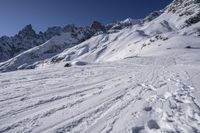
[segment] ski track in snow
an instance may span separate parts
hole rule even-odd
[[[98,132],[99,133],[121,133],[128,132],[132,133],[147,132],[178,132],[187,133],[192,132],[196,133],[200,132],[200,108],[192,92],[196,89],[187,65],[180,66],[174,65],[169,66],[157,65],[142,65],[134,63],[133,59],[126,60],[113,63],[97,64],[85,66],[68,68],[54,67],[56,68],[20,71],[0,74],[0,132],[47,132],[56,132],[60,133],[67,132],[73,133],[77,132],[90,133]],[[199,73],[199,69],[194,69],[196,73]]]

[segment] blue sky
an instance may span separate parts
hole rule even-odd
[[[74,24],[83,26],[90,25],[93,20],[99,21],[105,24],[118,20],[122,20],[128,17],[136,18],[143,18],[151,12],[155,10],[161,10],[173,0],[0,0],[0,35],[14,35],[26,25],[31,23],[36,31],[42,31],[46,30],[50,26],[62,26],[68,24]]]

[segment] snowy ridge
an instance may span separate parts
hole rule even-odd
[[[106,25],[106,30],[107,28],[108,32],[112,32],[110,33],[115,32],[117,31],[115,30],[121,30],[125,28],[130,27],[134,25],[141,24],[141,20],[140,19],[136,19],[128,18],[122,21],[119,21]]]
[[[5,62],[0,64],[0,70],[3,71],[11,71],[19,69],[31,69],[35,68],[35,64],[36,65],[44,60],[49,58],[61,52],[65,49],[69,48],[77,44],[83,40],[87,38],[87,36],[81,31],[78,32],[80,33],[75,36],[71,33],[64,33],[58,36],[56,36],[51,39],[45,43],[39,46],[33,48],[20,54],[17,56]]]
[[[146,42],[152,38],[156,38],[159,40],[166,40],[175,35],[196,35],[196,36],[200,35],[200,30],[198,26],[200,9],[199,1],[193,0],[188,1],[174,0],[171,4],[164,9],[156,13],[151,14],[142,21],[129,18],[128,19],[104,26],[95,20],[89,29],[77,28],[72,26],[64,27],[64,29],[57,27],[55,27],[48,29],[48,35],[44,35],[51,37],[55,35],[50,33],[54,31],[62,36],[61,33],[65,31],[71,31],[72,39],[80,35],[86,36],[81,38],[78,37],[76,42],[71,44],[67,41],[65,45],[55,42],[55,47],[54,44],[46,49],[39,50],[40,46],[20,54],[20,55],[0,64],[0,71],[11,71],[19,69],[34,68],[41,64],[48,63],[46,64],[56,63],[62,61],[83,60],[91,62],[99,62],[112,61],[125,58],[129,56],[135,56],[141,53],[143,45],[146,45]],[[67,40],[70,38],[66,37],[67,38],[60,37],[61,40]],[[48,51],[55,51],[52,53],[47,55]],[[27,56],[27,53],[31,53],[32,54]],[[44,43],[41,47],[46,46]],[[61,48],[56,46],[61,45]],[[40,51],[44,51],[43,53]],[[85,41],[82,43],[80,42]]]
[[[27,50],[40,45],[44,43],[50,39],[55,36],[58,36],[65,33],[73,34],[75,36],[80,33],[85,35],[85,38],[83,39],[87,39],[93,35],[95,31],[94,30],[89,28],[90,27],[78,27],[74,25],[67,25],[63,27],[56,26],[52,27],[50,27],[44,32],[42,32],[36,33],[32,27],[32,25],[27,25],[20,31],[19,32],[19,33],[12,37],[4,36],[0,38],[0,62],[7,61],[7,60],[16,56]]]
[[[174,36],[190,35],[191,36],[199,36],[200,32],[199,23],[196,23],[191,26],[187,27],[183,27],[186,23],[186,21],[192,16],[179,16],[167,10],[170,6],[160,15],[160,16],[151,21],[147,23],[134,25],[128,28],[123,29],[118,32],[107,34],[102,34],[95,36],[88,40],[76,46],[66,50],[59,54],[54,57],[46,62],[52,62],[52,60],[57,60],[61,61],[63,58],[63,61],[79,60],[83,60],[89,62],[99,62],[112,61],[126,58],[126,57],[142,55],[141,54],[145,55],[143,47],[145,46],[158,44],[156,45],[159,46],[161,45],[157,43],[166,43],[166,48],[169,43],[168,42],[172,38],[173,41]],[[200,8],[194,8],[191,5],[191,9],[197,10]],[[163,47],[159,47],[155,49],[157,50],[161,49]],[[161,52],[165,53],[166,49]],[[176,44],[173,43],[175,48]],[[182,47],[186,47],[183,44]],[[187,8],[189,11],[188,7]],[[178,41],[180,40],[175,40]]]
[[[22,69],[32,69],[36,67],[39,63],[40,64],[47,61],[44,60],[51,58],[57,54],[58,54],[65,50],[65,51],[70,48],[76,45],[77,45],[85,40],[89,39],[90,37],[94,35],[98,35],[104,33],[108,33],[112,30],[113,31],[116,24],[112,25],[113,26],[109,28],[104,26],[100,23],[96,21],[95,20],[91,26],[92,27],[81,28],[83,27],[76,27],[73,25],[68,25],[62,28],[60,27],[52,27],[48,29],[45,33],[40,33],[46,38],[51,38],[51,39],[44,43],[38,46],[31,48],[28,50],[7,61],[0,63],[0,71],[4,72],[8,71],[12,71]],[[129,18],[124,21],[122,21],[116,25],[120,26],[120,29],[123,29],[132,25],[139,23],[139,21],[133,20]],[[58,59],[53,58],[52,62],[58,62],[63,59],[56,60]],[[1,53],[4,54],[4,52]]]
[[[11,37],[4,36],[0,38],[0,62],[6,61],[7,60],[21,53],[22,52],[39,45],[45,42],[45,38],[44,38],[38,34],[32,29],[32,25],[27,25],[17,34],[15,36]]]

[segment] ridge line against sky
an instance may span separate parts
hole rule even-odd
[[[81,26],[87,26],[91,24],[93,20],[99,21],[105,24],[110,23],[114,21],[121,20],[125,19],[129,17],[136,19],[143,18],[152,12],[156,10],[160,10],[167,6],[172,0],[0,0],[0,15],[1,19],[0,24],[0,36],[5,35],[10,36],[16,34],[20,30],[27,24],[32,24],[34,29],[38,32],[39,31],[46,31],[47,27],[54,26],[63,26],[67,24],[75,24]]]

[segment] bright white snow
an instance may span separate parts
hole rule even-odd
[[[120,133],[129,132],[135,133],[140,132],[181,132],[185,133],[200,132],[200,109],[199,105],[200,101],[199,78],[200,80],[200,60],[192,54],[199,55],[199,49],[192,50],[184,55],[181,54],[173,56],[144,56],[129,58],[116,62],[96,64],[90,64],[83,66],[74,66],[65,68],[63,63],[49,67],[42,68],[34,70],[27,70],[5,73],[0,74],[0,132],[66,132],[74,133],[77,132],[83,132],[87,133],[102,132]]]
[[[37,133],[49,133],[53,132],[60,133],[140,133],[200,133],[200,27],[200,21],[190,26],[186,25],[185,21],[199,12],[199,4],[194,4],[195,0],[188,1],[184,0],[182,5],[180,0],[176,0],[158,17],[152,21],[141,24],[140,23],[115,32],[111,31],[107,33],[100,33],[81,43],[72,47],[68,47],[62,52],[43,59],[38,58],[47,56],[45,51],[51,50],[51,47],[61,46],[65,47],[65,42],[77,42],[77,40],[72,40],[64,35],[58,36],[42,45],[29,50],[7,61],[0,64],[0,71],[6,71],[19,69],[31,64],[35,63],[36,69],[30,70],[21,70],[10,72],[0,73],[0,133],[4,132],[13,133],[26,133],[30,132]],[[37,58],[31,58],[31,55],[37,55],[42,54]],[[129,18],[123,22],[131,21]],[[179,2],[178,6],[173,3]],[[168,8],[176,11],[169,11]]]

